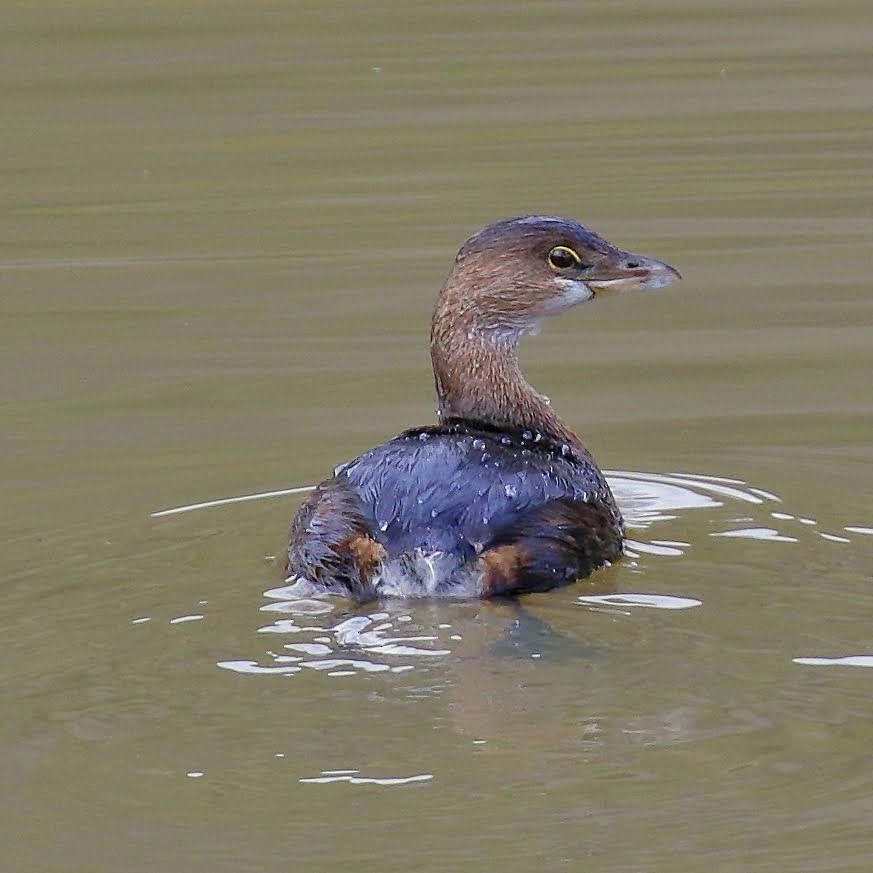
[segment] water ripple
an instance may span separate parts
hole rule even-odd
[[[684,610],[702,605],[702,601],[692,598],[653,594],[620,593],[622,594],[580,596],[577,602],[584,604],[601,605],[623,607],[634,607],[651,608],[667,610]]]
[[[293,585],[286,584],[266,590],[261,612],[277,616],[271,623],[258,627],[258,633],[289,639],[276,651],[268,651],[262,660],[226,659],[217,663],[220,668],[239,673],[288,677],[316,673],[333,678],[378,674],[391,675],[415,670],[456,653],[463,639],[447,621],[428,621],[426,605],[395,604],[399,610],[415,610],[414,614],[380,611],[348,617],[343,600],[296,597]],[[626,540],[627,571],[636,574],[642,561],[680,560],[701,538],[689,535],[687,527],[666,529],[662,526],[703,510],[706,527],[703,537],[791,545],[811,536],[839,547],[852,542],[852,537],[873,535],[873,527],[865,523],[841,524],[830,531],[819,528],[820,520],[787,510],[776,493],[732,477],[681,472],[607,471],[607,476],[632,536]],[[592,611],[629,616],[634,609],[681,611],[703,605],[699,599],[671,594],[619,592],[579,596],[576,602]],[[186,512],[308,492],[310,486],[298,487],[190,504],[153,513],[160,520]],[[855,655],[841,658],[794,658],[796,664],[873,666],[873,656]],[[170,619],[173,624],[201,620],[202,615],[184,615]],[[313,781],[337,781],[323,773]],[[658,525],[660,537],[645,535]],[[133,621],[141,624],[149,619],[138,615]]]
[[[679,512],[695,509],[714,509],[737,503],[756,506],[782,502],[780,497],[772,492],[735,478],[705,474],[674,472],[666,474],[634,471],[605,471],[611,487],[623,512],[628,529],[643,530],[656,523],[676,520]],[[197,502],[151,512],[151,518],[160,519],[201,510],[264,499],[299,495],[314,490],[314,486],[306,485]],[[797,538],[768,526],[764,527],[755,517],[743,516],[733,519],[733,523],[759,522],[752,527],[713,532],[712,536],[747,538],[777,542],[796,542]],[[633,558],[642,552],[653,555],[674,556],[681,555],[688,544],[681,542],[652,540],[649,544],[632,539],[629,553]],[[816,527],[817,520],[781,511],[770,511],[769,519]],[[873,535],[873,527],[856,523],[842,527],[843,532],[865,535]],[[834,543],[848,543],[852,540],[841,533],[819,532],[821,538]],[[291,607],[275,605],[271,611],[285,611]],[[304,608],[298,605],[294,611]]]
[[[854,655],[834,658],[814,657],[797,657],[792,659],[793,663],[802,665],[825,666],[850,666],[873,667],[873,656],[869,655]]]
[[[332,625],[298,625],[294,619],[284,618],[258,629],[259,633],[282,635],[317,634],[311,641],[296,641],[283,644],[282,649],[293,654],[267,652],[273,663],[264,665],[248,660],[232,660],[217,662],[220,668],[244,673],[289,675],[302,672],[304,668],[321,672],[333,677],[378,673],[401,673],[414,669],[415,665],[408,660],[437,658],[451,654],[451,649],[433,645],[441,640],[437,634],[423,633],[397,634],[395,623],[411,630],[415,627],[413,617],[405,614],[392,617],[385,611],[368,615],[355,615]],[[318,603],[321,614],[332,613],[335,607],[329,602],[303,601],[308,604]],[[287,606],[286,612],[290,612],[296,601],[284,601],[261,607],[264,612],[279,605]],[[308,609],[298,614],[309,616],[316,614]],[[275,597],[278,589],[272,589],[266,595]]]
[[[370,777],[358,775],[361,771],[355,770],[343,771],[321,771],[321,776],[300,778],[298,782],[309,784],[324,784],[340,782],[346,782],[353,785],[368,784],[386,786],[394,786],[429,781],[433,779],[433,774],[425,773],[401,777]]]

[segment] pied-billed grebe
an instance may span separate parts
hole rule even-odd
[[[583,578],[621,555],[624,524],[607,482],[588,450],[548,404],[524,379],[517,361],[519,337],[538,332],[542,320],[608,291],[661,288],[680,276],[666,263],[620,250],[580,223],[555,217],[527,216],[494,223],[474,235],[462,247],[436,303],[431,330],[431,352],[439,405],[439,424],[411,429],[337,469],[334,476],[321,484],[299,510],[291,528],[286,571],[297,594],[332,593],[363,601],[382,596],[499,596],[546,590]]]

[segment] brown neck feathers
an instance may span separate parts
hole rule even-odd
[[[456,419],[474,420],[502,430],[538,433],[551,440],[581,449],[581,442],[549,406],[548,400],[538,393],[525,379],[518,364],[517,347],[520,335],[531,331],[532,323],[482,324],[469,309],[452,307],[452,297],[444,292],[437,305],[431,329],[431,352],[441,420]]]

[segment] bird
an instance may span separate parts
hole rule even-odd
[[[291,525],[284,571],[292,596],[338,595],[358,602],[397,597],[439,597],[472,598],[514,597],[570,584],[617,560],[623,552],[624,521],[606,479],[583,442],[521,374],[517,353],[521,338],[538,333],[543,320],[604,295],[629,290],[662,288],[682,276],[666,262],[622,250],[583,224],[557,216],[527,215],[490,223],[462,245],[436,301],[431,323],[430,348],[438,404],[437,423],[415,427],[335,468],[334,475],[319,484],[299,509]]]

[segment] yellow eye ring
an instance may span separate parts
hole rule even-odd
[[[564,270],[575,267],[579,267],[582,263],[582,261],[578,254],[571,248],[564,246],[555,246],[549,253],[548,258],[548,262],[551,267],[558,270]]]

